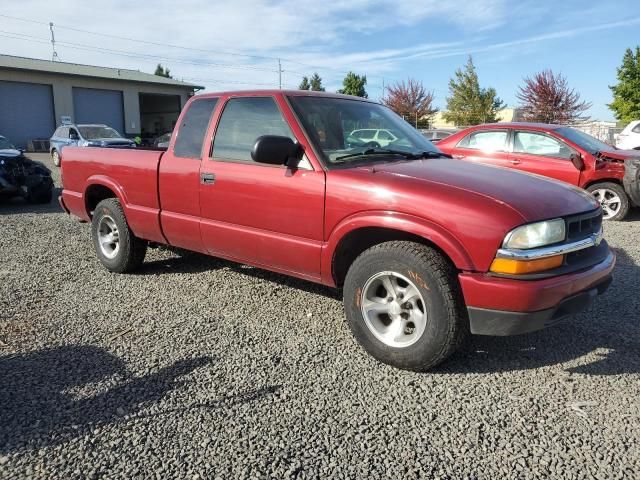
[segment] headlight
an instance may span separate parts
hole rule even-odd
[[[503,242],[503,248],[508,249],[530,249],[553,244],[564,241],[566,236],[565,221],[562,219],[555,219],[522,226],[515,229],[508,233]]]

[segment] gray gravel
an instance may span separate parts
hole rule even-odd
[[[0,206],[0,478],[233,478],[266,477],[289,478],[640,478],[640,241],[640,213],[629,222],[606,224],[606,236],[620,258],[612,288],[587,312],[547,331],[508,339],[476,337],[466,349],[432,373],[414,374],[378,364],[355,343],[346,327],[340,297],[329,289],[274,274],[192,254],[151,249],[142,272],[134,275],[110,275],[94,256],[88,227],[69,219],[56,204],[36,208],[16,201]]]

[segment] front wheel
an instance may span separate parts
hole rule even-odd
[[[51,154],[53,163],[55,166],[59,167],[61,163],[61,157],[58,151],[57,150],[53,150]]]
[[[403,241],[394,241],[380,244],[368,249],[355,260],[347,274],[344,286],[344,305],[349,326],[356,339],[368,353],[380,361],[399,368],[424,372],[443,361],[455,351],[469,333],[468,320],[455,270],[440,253],[424,245]]]
[[[623,187],[618,184],[611,182],[603,182],[589,186],[587,189],[595,198],[600,204],[603,211],[603,218],[606,220],[618,221],[624,219],[630,210],[629,199]]]
[[[122,273],[130,272],[138,268],[142,264],[146,254],[147,242],[136,237],[130,229],[119,201],[113,197],[100,202],[95,209],[92,221],[92,235],[96,254],[103,265],[111,272]]]

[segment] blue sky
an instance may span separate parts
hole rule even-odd
[[[399,1],[377,0],[327,1],[307,0],[238,0],[223,2],[206,0],[154,1],[152,6],[120,0],[110,2],[25,0],[2,6],[0,21],[0,53],[50,59],[49,21],[54,22],[59,58],[64,61],[152,71],[158,62],[168,66],[176,77],[204,85],[208,91],[278,86],[277,57],[282,59],[284,87],[295,88],[303,75],[319,71],[328,90],[339,89],[343,75],[350,70],[368,77],[370,98],[380,98],[383,84],[411,77],[422,81],[436,95],[436,107],[445,108],[449,77],[466,61],[467,54],[473,55],[482,86],[492,86],[510,106],[517,106],[515,94],[524,77],[546,68],[563,73],[584,99],[594,104],[589,113],[594,119],[609,120],[614,117],[605,105],[612,100],[608,86],[616,81],[616,69],[626,48],[640,44],[640,5],[637,1],[536,1],[480,0],[461,2],[446,0]]]

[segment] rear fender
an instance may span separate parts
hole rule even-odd
[[[369,211],[358,213],[344,219],[334,228],[322,250],[321,267],[322,282],[327,285],[335,286],[332,268],[334,255],[341,240],[349,233],[360,228],[377,227],[389,229],[412,234],[421,237],[430,242],[442,250],[459,270],[470,271],[476,270],[473,261],[460,241],[451,233],[437,224],[415,216],[387,211]]]

